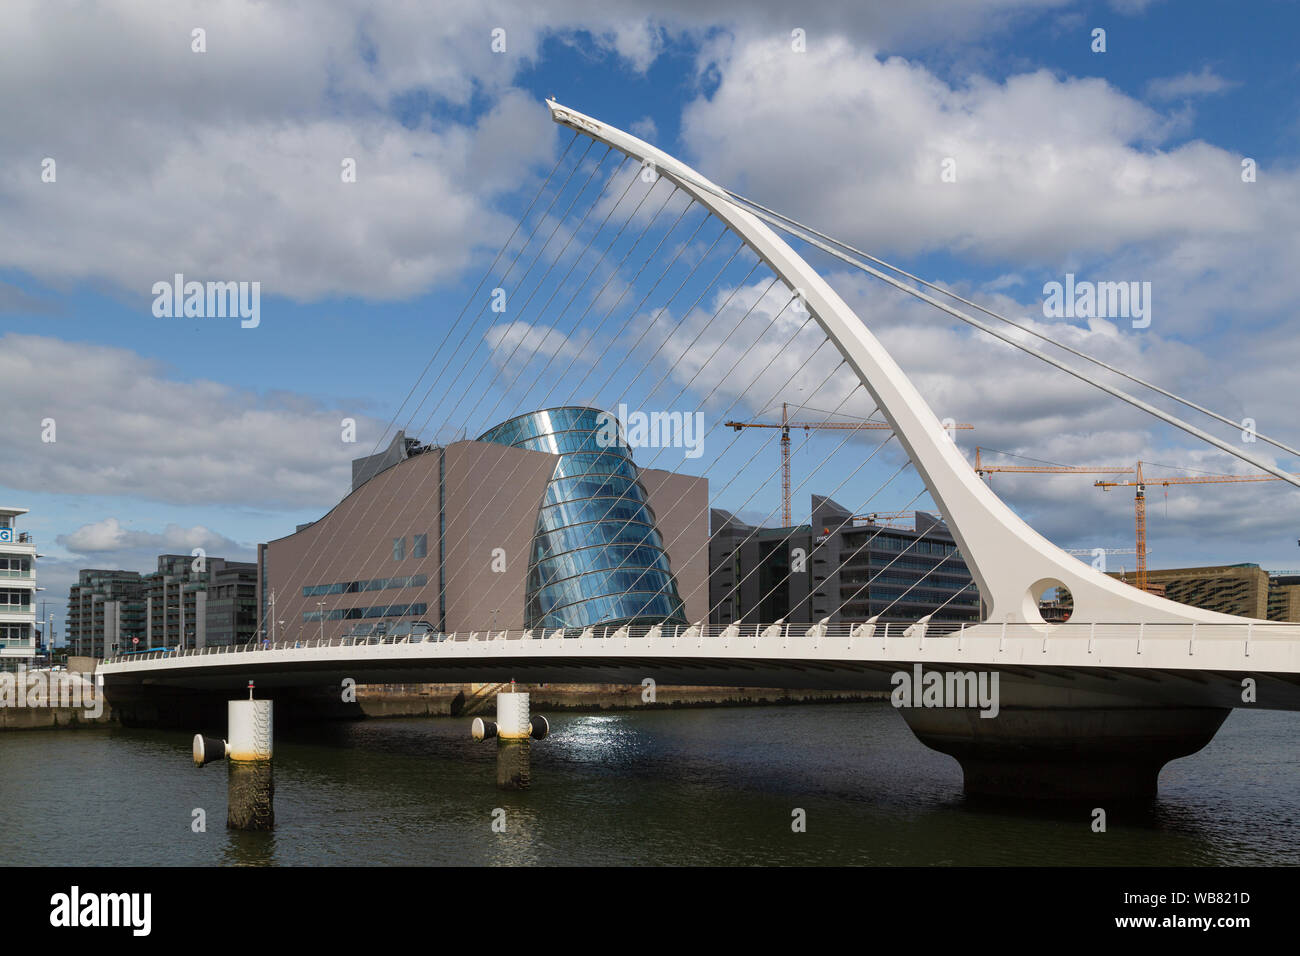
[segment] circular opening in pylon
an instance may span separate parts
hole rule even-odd
[[[1036,605],[1041,616],[1046,623],[1053,624],[1065,623],[1072,616],[1074,607],[1072,594],[1064,584],[1054,579],[1045,579],[1036,583],[1031,589],[1031,597]]]

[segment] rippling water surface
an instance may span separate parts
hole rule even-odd
[[[227,832],[225,766],[192,767],[189,734],[115,729],[0,734],[0,863],[32,865],[662,864],[1073,865],[1300,864],[1300,714],[1235,711],[1207,749],[1165,767],[1159,800],[1149,808],[1110,809],[1107,833],[1092,833],[1088,808],[1040,811],[966,801],[956,761],[922,747],[886,702],[833,705],[556,715],[550,739],[532,745],[532,790],[510,793],[496,789],[496,744],[472,742],[465,719],[386,720],[323,726],[278,734],[274,767],[276,828],[272,834]],[[807,832],[790,829],[795,808],[806,811]],[[207,832],[192,832],[195,808],[206,811]],[[504,810],[505,833],[491,829],[496,809]]]

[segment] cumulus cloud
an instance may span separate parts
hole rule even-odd
[[[684,112],[682,136],[709,176],[836,235],[860,241],[872,250],[911,254],[944,248],[972,261],[1035,264],[1056,269],[1073,260],[1112,255],[1136,243],[1241,240],[1296,204],[1300,178],[1283,170],[1253,191],[1240,181],[1240,157],[1199,140],[1159,150],[1175,122],[1097,78],[1063,79],[1043,70],[1009,76],[1003,83],[972,75],[964,85],[952,86],[921,65],[896,57],[880,58],[840,37],[828,37],[795,56],[778,41],[752,41],[714,50],[720,83],[710,96],[697,98]],[[955,172],[955,182],[944,181],[945,167]]]
[[[161,9],[123,2],[83,6],[75,18],[54,17],[38,0],[18,0],[0,37],[0,87],[30,91],[0,100],[0,165],[8,171],[0,180],[0,267],[20,269],[48,283],[87,279],[123,290],[145,305],[151,284],[179,272],[200,279],[261,281],[263,293],[308,301],[333,295],[400,300],[457,275],[478,249],[497,247],[509,226],[497,210],[504,197],[531,184],[559,138],[540,104],[512,87],[518,73],[535,63],[544,40],[552,36],[643,71],[658,58],[669,35],[702,37],[729,26],[789,38],[788,10],[775,0],[705,11],[688,0],[668,0],[650,18],[637,0],[617,0],[598,12],[575,0],[539,7],[507,2],[470,2],[372,7],[352,0],[272,6],[245,0],[218,5],[180,0]],[[933,2],[879,10],[848,2],[802,12],[799,21],[817,37],[844,28],[885,40],[909,35],[986,29],[989,15],[1056,5],[1060,0],[978,0],[945,17],[934,33]],[[343,161],[355,160],[356,182],[342,181]],[[194,52],[193,30],[204,30],[204,52]],[[54,161],[54,182],[41,179],[46,159]],[[504,51],[493,49],[497,31],[503,31]]]
[[[1216,74],[1208,65],[1197,72],[1188,72],[1176,76],[1154,79],[1147,84],[1147,94],[1150,98],[1158,100],[1170,100],[1217,93],[1232,88],[1235,84]]]
[[[186,528],[174,523],[168,524],[162,532],[152,532],[129,529],[117,517],[110,517],[80,527],[69,534],[57,536],[57,542],[69,551],[88,556],[110,553],[116,555],[130,551],[143,551],[151,554],[172,553],[190,553],[197,547],[214,557],[226,557],[236,554],[248,554],[252,549],[201,525]]]
[[[556,374],[579,355],[578,348],[565,333],[552,326],[531,324],[522,320],[491,326],[483,336],[490,351],[490,360],[498,369],[511,375],[517,375],[531,367],[537,374],[553,367]]]
[[[0,339],[0,376],[8,387],[7,412],[0,420],[0,455],[8,486],[16,489],[79,495],[121,495],[184,504],[235,504],[252,507],[331,507],[348,487],[351,459],[367,452],[384,424],[296,396],[259,394],[210,381],[179,381],[167,378],[160,364],[124,349],[11,333]],[[340,424],[344,417],[356,418],[359,442],[343,443]],[[43,423],[52,419],[52,433]]]

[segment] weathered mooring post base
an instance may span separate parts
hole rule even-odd
[[[240,761],[230,760],[228,768],[228,829],[245,830],[271,830],[274,826],[274,793],[273,770],[271,761]]]
[[[1159,771],[1171,760],[1197,752],[1211,740],[1230,711],[1219,708],[1094,707],[1090,708],[1003,707],[996,717],[985,718],[974,708],[899,708],[902,715],[919,740],[928,747],[956,758],[963,768],[965,793],[974,796],[1058,800],[1144,800],[1156,796]]]
[[[498,738],[497,765],[497,787],[503,790],[524,790],[529,788],[531,783],[530,762],[530,753],[531,741],[527,738],[520,740],[510,740]]]
[[[531,785],[530,752],[532,739],[544,739],[549,733],[549,722],[542,715],[530,715],[529,694],[513,691],[496,694],[497,721],[491,723],[476,717],[472,724],[471,734],[475,740],[496,739],[498,744],[497,765],[497,785],[500,790],[525,790]]]

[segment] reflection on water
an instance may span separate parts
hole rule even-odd
[[[1300,764],[1294,743],[1300,714],[1236,711],[1207,749],[1165,768],[1159,800],[1145,808],[1108,808],[1108,833],[1092,833],[1090,807],[1016,808],[964,799],[956,761],[921,747],[887,703],[554,716],[551,737],[530,749],[530,789],[498,790],[498,747],[473,742],[463,719],[398,720],[326,725],[277,736],[273,832],[228,832],[226,768],[192,766],[189,734],[115,729],[4,733],[0,743],[0,864],[245,865],[470,864],[1006,864],[1071,865],[1300,864]],[[807,832],[791,832],[791,811],[806,810]],[[204,808],[209,827],[196,834],[191,825],[195,808]]]

